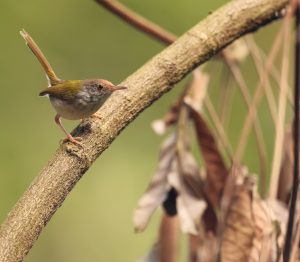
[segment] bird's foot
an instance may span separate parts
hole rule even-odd
[[[82,138],[80,137],[74,137],[70,135],[68,135],[64,140],[63,138],[63,143],[68,142],[68,141],[72,143],[82,147],[81,140],[82,142]]]
[[[96,113],[92,115],[91,114],[90,118],[95,118],[101,120],[102,120],[104,119],[100,116],[101,115]]]

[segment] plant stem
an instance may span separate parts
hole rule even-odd
[[[136,13],[131,10],[117,1],[113,0],[97,0],[95,1],[105,8],[136,28],[141,31],[168,45],[173,43],[177,39],[176,35],[173,34],[167,31],[156,24]]]
[[[288,225],[287,229],[286,238],[283,254],[283,258],[284,262],[289,262],[290,260],[291,247],[293,236],[293,231],[295,216],[297,197],[298,192],[299,176],[299,137],[300,123],[299,116],[300,98],[299,94],[300,74],[300,10],[298,7],[296,10],[296,48],[295,63],[295,76],[294,99],[294,109],[295,113],[294,124],[294,171],[293,183],[289,213]],[[298,0],[292,1],[298,5]]]

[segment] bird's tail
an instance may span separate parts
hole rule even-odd
[[[55,73],[50,64],[38,46],[28,33],[23,29],[24,30],[20,31],[21,36],[23,37],[27,45],[36,57],[42,66],[46,74],[49,84],[49,86],[52,86],[56,84],[61,82],[61,79],[58,78]]]

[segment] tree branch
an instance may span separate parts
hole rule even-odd
[[[113,0],[94,0],[99,4],[106,9],[125,21],[130,24],[137,29],[143,32],[168,45],[173,43],[177,38],[177,36],[167,31],[163,28],[149,20],[134,12],[128,8],[117,1]]]
[[[43,228],[48,222],[71,190],[96,159],[112,142],[123,129],[139,115],[143,110],[169,90],[193,69],[206,61],[232,41],[248,32],[255,30],[265,24],[279,17],[281,10],[287,4],[289,0],[235,0],[227,4],[212,14],[186,33],[170,46],[152,59],[124,81],[122,85],[129,87],[127,91],[113,95],[96,116],[89,118],[74,130],[74,135],[83,137],[82,148],[69,143],[63,144],[16,204],[0,228],[0,261],[22,261],[40,234]]]

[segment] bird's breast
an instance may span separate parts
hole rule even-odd
[[[66,119],[73,120],[77,120],[89,117],[90,116],[96,112],[103,104],[106,101],[107,97],[99,97],[87,95],[83,95],[79,94],[76,98],[72,99],[72,101],[64,100],[54,97],[49,97],[52,105],[56,112],[62,117]]]

